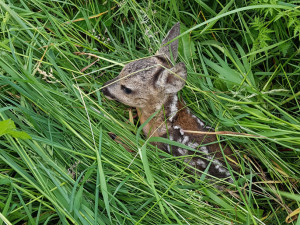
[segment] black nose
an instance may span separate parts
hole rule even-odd
[[[109,94],[108,93],[108,90],[106,86],[105,88],[101,89],[101,92],[105,95]]]
[[[115,98],[110,92],[106,86],[105,88],[104,88],[101,90],[104,95],[110,99],[115,99]]]

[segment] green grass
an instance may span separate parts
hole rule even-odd
[[[287,224],[300,224],[299,214],[300,202],[299,186],[300,170],[300,49],[300,1],[255,0],[247,1],[137,1],[74,1],[0,0],[0,224],[214,224]],[[252,137],[240,135],[220,136],[236,153],[241,170],[234,184],[227,184],[226,191],[218,191],[215,186],[225,183],[219,179],[209,183],[204,176],[196,177],[185,173],[179,159],[151,146],[142,134],[138,121],[129,122],[130,113],[136,114],[135,110],[130,110],[124,105],[105,99],[100,91],[103,84],[118,75],[123,65],[129,61],[155,54],[163,37],[174,23],[181,21],[179,57],[188,67],[187,86],[179,93],[196,115],[218,131],[230,131],[251,134]],[[131,152],[109,137],[110,131],[122,138]]]

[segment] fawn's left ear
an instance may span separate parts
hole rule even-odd
[[[167,45],[164,45],[167,43],[177,37],[180,33],[180,23],[178,22],[171,28],[167,35],[163,40],[161,45],[162,47],[158,50],[157,54],[161,54],[167,56],[171,60],[173,56],[174,61],[176,61],[178,54],[178,39],[174,41]]]
[[[187,76],[187,72],[185,64],[182,62],[180,62],[170,69],[165,69],[159,76],[157,80],[155,85],[159,88],[164,88],[165,92],[170,94],[172,93],[176,93],[181,90],[184,86],[186,81]]]

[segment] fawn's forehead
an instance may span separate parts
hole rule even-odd
[[[167,60],[162,57],[158,56],[148,57],[150,58],[140,59],[129,63],[123,68],[119,76],[122,78],[124,77],[124,80],[133,80],[131,79],[138,80],[147,81],[153,79],[153,78],[157,73],[161,72],[164,68],[165,67],[169,68],[170,67],[168,62],[167,61]]]

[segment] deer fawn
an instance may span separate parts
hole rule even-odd
[[[220,178],[224,178],[228,181],[233,182],[226,165],[223,154],[228,158],[227,162],[231,165],[234,170],[238,170],[233,162],[236,160],[230,148],[222,145],[218,142],[215,135],[207,134],[186,133],[185,130],[202,131],[207,131],[211,130],[186,107],[183,102],[178,99],[177,94],[184,86],[187,75],[185,64],[181,62],[175,65],[172,64],[171,57],[176,61],[178,54],[178,40],[168,43],[180,34],[180,24],[178,23],[171,28],[166,37],[162,42],[162,46],[154,56],[134,61],[126,65],[117,77],[105,83],[102,91],[107,98],[112,100],[116,100],[126,105],[137,108],[138,115],[141,123],[143,123],[153,114],[158,111],[157,115],[144,126],[143,131],[145,135],[163,137],[179,142],[196,150],[192,151],[162,143],[154,143],[161,149],[175,156],[181,156],[185,162],[193,168],[203,171],[208,167],[208,174]]]

